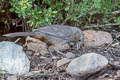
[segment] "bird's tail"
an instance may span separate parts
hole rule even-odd
[[[25,36],[29,36],[30,35],[31,36],[37,34],[33,32],[16,32],[14,33],[10,33],[2,35],[2,36],[9,37],[14,37]]]

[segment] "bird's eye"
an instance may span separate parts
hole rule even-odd
[[[80,39],[79,42],[81,41]]]

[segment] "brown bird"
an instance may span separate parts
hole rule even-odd
[[[60,25],[52,25],[50,26],[42,27],[34,30],[34,32],[21,32],[11,33],[3,35],[3,36],[10,37],[26,36],[31,36],[42,41],[46,43],[47,46],[46,46],[51,54],[52,55],[51,51],[49,49],[50,46],[54,46],[56,44],[61,43],[65,44],[63,43],[68,43],[69,45],[73,45],[73,47],[75,42],[77,49],[79,49],[83,42],[83,36],[82,32],[79,28],[75,27]],[[61,53],[62,55],[62,53],[57,50],[57,52]]]

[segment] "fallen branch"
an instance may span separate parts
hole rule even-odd
[[[120,13],[120,10],[116,11],[114,11],[110,14],[115,14],[113,15],[118,14]]]
[[[39,71],[32,71],[21,76],[24,77],[30,77],[43,76],[50,76],[55,74],[53,73],[54,74],[45,73],[41,73],[41,71],[37,70]]]
[[[83,27],[83,29],[92,28],[102,27],[107,26],[119,26],[120,24],[104,24],[102,25],[90,25]]]

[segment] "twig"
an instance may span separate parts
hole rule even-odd
[[[117,38],[113,39],[113,41],[107,45],[106,49],[108,49],[108,48],[116,39]]]
[[[4,5],[5,4],[0,4],[0,11],[3,9]],[[1,1],[1,3],[2,3],[2,2]]]
[[[75,18],[80,18],[85,15],[91,10],[93,9],[94,5],[94,3],[88,10],[81,15],[80,15],[77,17]],[[65,22],[70,18],[66,18],[63,22],[62,25],[66,23]]]
[[[74,0],[71,0],[70,8],[69,13],[72,13],[73,12],[73,8]],[[70,18],[66,18],[62,23],[62,25],[66,23],[66,21]]]
[[[119,14],[120,12],[120,10],[116,11],[115,11],[110,14]]]
[[[60,17],[58,17],[54,19],[53,24],[54,25],[58,19]]]
[[[77,17],[75,18],[80,18],[84,15],[86,15],[89,11],[93,9],[94,5],[94,3],[88,10],[81,15],[80,15]]]
[[[21,76],[26,77],[31,77],[40,76],[44,76],[49,75],[50,76],[55,74],[53,73],[54,74],[45,73],[41,73],[41,71],[37,70],[39,71],[32,71]]]
[[[115,24],[113,23],[113,24],[104,24],[103,26],[117,26],[117,25],[120,25],[120,24]],[[102,25],[101,25],[102,26]]]
[[[86,26],[82,29],[93,28],[98,27],[111,26],[116,26],[120,25],[120,24],[105,24],[101,25],[97,24],[99,25],[92,25]]]
[[[70,7],[70,13],[74,12],[73,11],[73,8],[74,0],[71,0]]]
[[[70,18],[67,18],[63,21],[62,25],[66,24],[64,23]]]
[[[13,42],[16,43],[22,38],[18,38],[18,39]]]
[[[113,39],[113,41],[109,44],[108,44],[106,48],[107,50],[109,46],[116,40],[118,40],[116,39],[120,37],[120,35],[118,35],[118,37],[117,35],[115,39]]]

